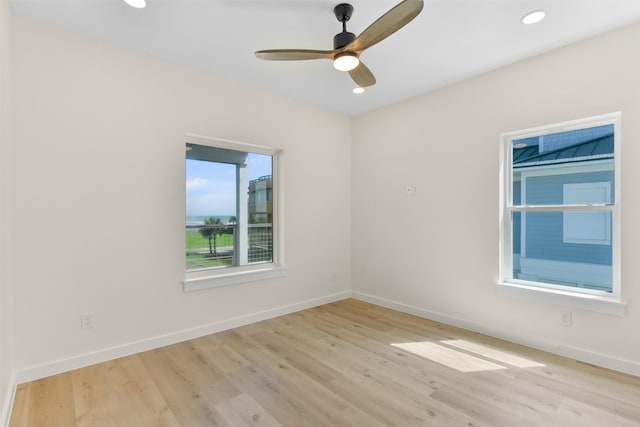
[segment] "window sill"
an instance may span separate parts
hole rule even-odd
[[[519,297],[540,302],[589,311],[618,316],[625,316],[626,303],[616,298],[596,295],[592,295],[562,290],[540,288],[523,284],[506,282],[500,282],[498,285],[499,292],[505,295]]]
[[[221,271],[211,272],[210,275],[198,277],[187,277],[183,283],[183,288],[184,292],[189,292],[238,284],[281,277],[286,276],[286,267],[271,264],[267,264],[247,270],[239,270],[219,272]]]

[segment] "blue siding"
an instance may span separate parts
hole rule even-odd
[[[563,212],[526,212],[526,256],[530,258],[607,265],[612,265],[612,245],[563,243]],[[612,189],[611,193],[613,198],[613,171],[587,173],[530,177],[526,181],[526,204],[530,205],[553,204],[563,204],[563,183],[612,182]]]
[[[572,174],[566,174],[550,175],[535,177],[528,177],[526,180],[526,205],[558,205],[563,204],[563,184],[568,184],[598,182],[612,182],[611,195],[613,200],[614,190],[614,174],[612,170],[606,171]],[[612,199],[608,203],[613,203]]]
[[[521,212],[513,212],[512,217],[512,238],[513,254],[521,254]],[[521,204],[521,189],[520,182],[518,181],[513,183],[513,192],[512,190],[513,205],[517,206]]]
[[[612,265],[612,245],[563,243],[563,212],[526,212],[526,253],[528,258],[532,258],[559,261],[586,263],[600,265]]]

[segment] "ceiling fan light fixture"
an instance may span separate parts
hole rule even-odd
[[[342,71],[348,71],[352,70],[358,66],[359,62],[358,56],[354,53],[350,52],[344,52],[335,56],[333,64],[335,69]]]
[[[362,87],[356,87],[351,91],[355,94],[361,94],[365,92],[365,89]]]
[[[146,7],[147,3],[146,0],[124,0],[129,6],[140,9]]]
[[[546,12],[542,10],[536,10],[531,12],[530,12],[525,15],[521,18],[522,23],[526,25],[529,25],[537,23],[541,21],[545,18],[546,14]]]

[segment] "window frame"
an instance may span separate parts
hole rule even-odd
[[[186,134],[185,144],[193,144],[238,151],[267,155],[272,157],[272,223],[273,255],[272,262],[228,267],[221,269],[209,269],[190,271],[185,270],[185,278],[183,282],[183,292],[188,292],[280,277],[287,275],[284,260],[284,214],[283,173],[283,150],[266,146],[252,144],[219,138],[192,134]],[[183,216],[182,228],[185,228],[186,209]],[[183,200],[186,201],[186,186]],[[183,252],[187,251],[185,246]]]
[[[498,287],[504,293],[536,300],[545,303],[565,306],[616,315],[624,315],[626,305],[622,299],[622,287],[620,277],[620,242],[621,238],[620,221],[621,191],[621,111],[574,120],[500,134],[500,167],[499,228],[500,232],[499,243],[499,274]],[[613,204],[543,205],[513,205],[513,145],[511,141],[533,137],[594,127],[613,124],[614,128],[614,193]],[[606,211],[611,212],[612,283],[612,292],[537,282],[513,277],[513,228],[512,213],[517,212],[534,212],[538,211],[585,212]]]

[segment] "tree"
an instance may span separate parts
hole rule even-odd
[[[229,219],[228,223],[232,224],[236,224],[237,222],[237,218],[234,216],[230,216]]]
[[[210,255],[213,256],[217,255],[217,236],[223,234],[225,230],[224,228],[220,226],[222,223],[220,219],[221,218],[211,217],[205,220],[205,225],[199,229],[200,234],[204,237],[208,239]]]

